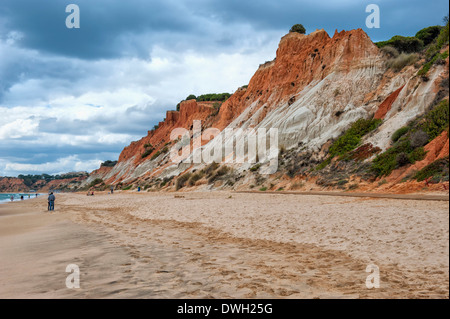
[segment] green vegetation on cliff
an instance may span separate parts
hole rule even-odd
[[[328,158],[316,167],[316,170],[320,170],[326,167],[331,161],[334,157],[339,156],[339,160],[345,160],[349,158],[349,153],[354,150],[360,143],[363,136],[374,130],[381,124],[382,120],[376,119],[359,119],[351,125],[351,127],[340,137],[331,145],[328,151]]]
[[[180,109],[181,102],[188,100],[196,100],[197,102],[212,101],[224,102],[232,95],[229,93],[209,93],[201,95],[197,96],[193,95],[195,94],[190,94],[186,99],[177,104],[176,109],[178,112]]]
[[[418,181],[423,181],[430,178],[437,182],[440,181],[449,181],[449,157],[447,157],[437,160],[430,164],[425,167],[416,174],[415,177]]]
[[[405,165],[412,164],[423,159],[426,154],[423,148],[425,145],[441,134],[444,130],[448,131],[449,123],[449,105],[448,100],[443,100],[423,115],[412,121],[406,127],[402,127],[393,134],[391,139],[394,143],[391,147],[384,152],[378,155],[373,161],[371,170],[378,176],[387,176],[395,169]]]
[[[306,30],[302,24],[296,24],[291,27],[290,32],[296,32],[301,34],[305,34],[306,32]]]
[[[386,41],[381,41],[376,43],[376,45],[380,48],[382,48],[386,46],[390,46],[395,48],[396,49],[400,52],[412,53],[413,52],[418,52],[423,49],[424,45],[423,41],[415,37],[406,37],[398,35],[397,35]]]
[[[119,161],[114,161],[108,160],[104,162],[101,165],[101,167],[114,167],[117,163]]]

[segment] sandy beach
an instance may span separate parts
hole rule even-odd
[[[378,198],[360,198],[329,196],[265,194],[248,194],[220,192],[162,193],[122,193],[112,195],[99,193],[94,196],[79,194],[58,194],[54,214],[47,211],[45,197],[19,202],[0,204],[0,298],[449,298],[449,201],[424,201]],[[80,269],[80,289],[68,289],[65,284],[68,264],[77,264]],[[380,288],[367,289],[366,284],[366,266],[373,264],[380,269]]]

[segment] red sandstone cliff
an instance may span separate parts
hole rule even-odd
[[[219,114],[207,123],[209,127],[214,127],[221,130],[227,126],[238,116],[253,103],[257,103],[258,107],[267,104],[271,104],[266,112],[280,103],[291,99],[294,94],[300,91],[311,82],[325,78],[329,73],[338,70],[343,72],[356,68],[365,63],[365,58],[378,55],[378,49],[362,29],[357,30],[336,32],[332,38],[323,30],[318,30],[308,35],[291,32],[281,39],[275,60],[261,65],[252,78],[247,88],[238,89],[221,107]],[[135,166],[148,159],[170,141],[170,133],[173,129],[178,127],[190,129],[194,120],[200,120],[204,122],[213,112],[212,103],[191,101],[181,102],[180,111],[168,111],[165,121],[159,123],[159,127],[154,131],[149,131],[148,135],[124,148],[119,158],[119,163],[132,159]],[[142,158],[142,154],[146,151],[145,144],[151,144],[155,149],[147,158]]]
[[[25,192],[29,190],[30,188],[23,183],[25,182],[21,179],[8,177],[0,177],[0,192]]]
[[[378,49],[362,29],[357,30],[336,32],[331,39],[324,30],[318,30],[308,35],[301,34],[294,32],[289,33],[282,38],[274,60],[261,65],[250,81],[247,89],[238,91],[222,105],[215,127],[223,129],[234,119],[253,103],[257,101],[259,106],[269,103],[273,107],[279,105],[281,101],[289,101],[295,93],[300,91],[312,82],[321,80],[334,71],[348,71],[353,68],[357,68],[362,64],[366,63],[365,58],[378,55]]]
[[[212,104],[214,102],[198,102],[194,100],[190,100],[186,101],[183,101],[180,106],[180,111],[167,111],[165,121],[159,123],[158,128],[153,131],[149,131],[147,136],[138,141],[133,142],[122,151],[119,157],[119,163],[133,158],[134,165],[137,165],[148,159],[159,150],[169,143],[170,143],[170,135],[173,129],[178,128],[184,128],[188,130],[192,129],[193,121],[198,120],[205,121],[214,110]],[[146,150],[145,144],[152,144],[154,151],[144,158],[142,158],[142,155]]]
[[[180,111],[168,111],[165,120],[160,122],[156,130],[149,131],[148,135],[124,148],[115,167],[107,170],[94,171],[88,181],[92,181],[95,177],[102,178],[108,185],[123,182],[127,184],[143,181],[147,183],[154,179],[164,175],[165,170],[174,166],[164,157],[153,158],[163,150],[171,147],[170,134],[174,128],[182,128],[192,131],[193,120],[202,120],[202,129],[212,127],[222,130],[234,122],[234,127],[278,127],[280,132],[280,143],[288,146],[303,145],[313,150],[319,150],[319,158],[330,142],[338,137],[356,119],[372,117],[384,120],[382,127],[368,144],[377,146],[384,151],[389,146],[391,134],[415,116],[423,112],[439,91],[439,84],[449,73],[441,66],[431,68],[429,81],[422,81],[417,75],[417,69],[413,66],[408,66],[399,73],[386,69],[385,58],[362,29],[337,32],[331,37],[323,30],[318,30],[308,35],[293,33],[286,34],[281,40],[274,60],[261,64],[247,86],[240,88],[222,105],[218,114],[213,106],[214,102],[197,102],[193,100],[181,102]],[[411,170],[421,168],[448,153],[448,142],[442,136],[425,147],[429,154],[423,161],[405,171],[396,171],[391,178],[401,178]],[[187,167],[174,170],[172,176],[184,173]]]

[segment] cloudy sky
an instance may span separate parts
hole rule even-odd
[[[279,39],[296,23],[303,23],[308,33],[322,27],[332,36],[335,30],[363,28],[374,41],[385,40],[396,34],[413,35],[421,28],[442,23],[442,17],[448,13],[448,1],[388,0],[339,0],[326,1],[286,0],[67,0],[0,0],[0,176],[16,176],[20,174],[60,173],[96,169],[102,161],[117,159],[123,147],[147,134],[147,130],[164,118],[166,110],[174,109],[177,103],[191,93],[196,95],[215,92],[232,92],[249,81],[259,64],[274,58]],[[367,4],[377,4],[381,12],[381,28],[369,30],[365,25]],[[66,28],[66,6],[73,3],[80,7],[80,29]]]

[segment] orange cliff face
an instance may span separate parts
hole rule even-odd
[[[119,157],[119,163],[134,158],[134,164],[138,165],[144,161],[150,159],[152,155],[163,148],[171,142],[170,137],[172,131],[176,128],[183,128],[188,130],[192,130],[193,121],[196,120],[205,121],[211,114],[214,110],[212,106],[214,102],[198,102],[194,100],[189,100],[187,101],[183,101],[180,105],[180,111],[167,111],[165,121],[159,123],[159,127],[153,131],[149,131],[147,136],[138,141],[133,142],[122,151]],[[142,155],[146,150],[145,144],[151,144],[155,150],[146,157],[142,159]]]
[[[275,59],[260,66],[250,81],[247,89],[240,89],[222,105],[215,128],[223,129],[234,119],[253,103],[258,102],[258,108],[266,104],[274,107],[293,98],[301,90],[314,81],[320,81],[332,72],[337,71],[346,72],[371,62],[370,58],[379,55],[379,50],[362,29],[357,30],[336,32],[331,39],[325,30],[318,30],[308,35],[301,34],[294,32],[289,33],[281,39]]]
[[[90,176],[98,176],[103,177],[109,174],[113,168],[114,167],[101,166],[99,169],[95,170],[90,173]]]
[[[260,65],[247,86],[240,88],[226,101],[222,104],[218,113],[211,102],[183,101],[180,106],[180,111],[168,111],[165,120],[159,123],[159,127],[140,140],[132,143],[123,150],[115,167],[98,174],[108,184],[119,183],[163,187],[159,181],[172,178],[199,168],[193,164],[173,165],[166,156],[153,157],[156,153],[172,146],[170,135],[175,128],[183,128],[192,131],[194,120],[202,121],[202,129],[215,128],[222,130],[233,122],[233,128],[255,127],[262,128],[277,127],[279,131],[279,143],[290,152],[311,152],[311,166],[321,159],[321,151],[358,119],[372,117],[383,120],[383,124],[367,138],[370,143],[384,150],[389,146],[392,133],[412,118],[423,113],[438,93],[442,95],[440,82],[448,78],[448,57],[446,67],[439,65],[431,67],[429,81],[422,81],[417,75],[416,66],[406,67],[399,72],[390,71],[385,64],[387,59],[362,29],[337,32],[331,37],[322,29],[309,34],[290,33],[281,38],[275,59]],[[426,146],[427,157],[409,170],[417,170],[438,158],[448,155],[448,137],[443,134]],[[245,167],[236,167],[234,187],[247,187],[255,183]],[[408,172],[406,167],[393,173],[389,180],[402,179]],[[281,164],[286,165],[295,158],[291,156],[285,158]],[[91,175],[89,182],[96,176]]]
[[[159,127],[153,131],[149,131],[147,136],[138,141],[133,142],[122,151],[119,158],[119,163],[127,163],[119,173],[121,180],[133,174],[133,168],[151,159],[154,154],[166,146],[170,147],[170,134],[174,128],[192,129],[193,120],[201,120],[203,128],[212,127],[222,130],[226,127],[244,111],[251,106],[256,106],[251,109],[249,116],[263,106],[265,111],[260,114],[260,121],[266,116],[267,112],[293,99],[307,86],[315,81],[319,82],[333,72],[348,72],[362,66],[366,67],[370,60],[379,55],[379,50],[361,28],[357,30],[336,32],[332,38],[323,30],[318,30],[308,35],[291,32],[284,36],[281,40],[274,60],[261,65],[251,79],[247,88],[240,88],[226,101],[222,104],[218,114],[214,115],[213,102],[197,102],[193,100],[181,102],[180,111],[168,111],[165,120],[159,123]],[[107,182],[120,181],[113,176]],[[149,149],[154,149],[152,153],[142,156]]]
[[[394,170],[387,179],[390,182],[394,183],[398,183],[404,178],[419,171],[428,165],[432,163],[437,160],[441,159],[449,155],[449,142],[448,131],[443,131],[442,133],[426,145],[424,148],[426,155],[424,159],[413,164]]]
[[[27,191],[31,188],[27,186],[24,183],[23,179],[16,178],[12,177],[0,177],[0,192],[23,192]]]

